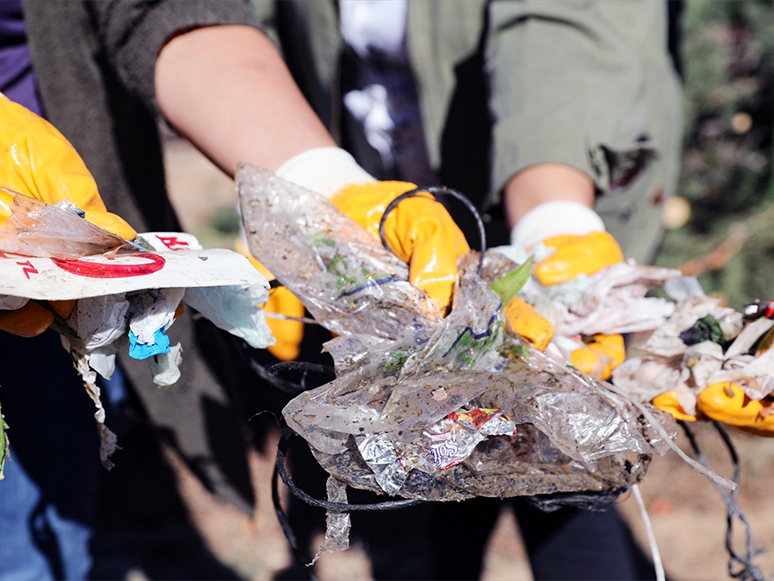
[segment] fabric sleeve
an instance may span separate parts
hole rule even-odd
[[[496,0],[490,4],[485,60],[490,92],[490,109],[493,119],[492,189],[496,198],[512,176],[531,165],[550,162],[565,164],[580,170],[592,177],[598,190],[607,193],[626,181],[636,169],[662,154],[658,148],[666,143],[673,149],[674,123],[680,123],[679,85],[667,51],[666,2],[644,2],[580,1],[574,2],[525,0],[520,2]]]
[[[158,54],[169,39],[177,34],[197,28],[218,25],[246,25],[261,29],[249,0],[99,0],[91,4],[97,29],[107,52],[107,57],[128,90],[141,98],[152,111],[159,112],[155,94],[155,65]]]

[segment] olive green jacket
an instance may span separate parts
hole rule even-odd
[[[486,208],[494,204],[512,175],[536,163],[555,162],[578,168],[593,178],[599,193],[597,209],[628,255],[642,261],[649,259],[660,238],[661,201],[675,191],[679,161],[681,106],[679,82],[667,49],[667,2],[496,0],[417,0],[408,2],[407,48],[419,91],[425,138],[431,163],[445,185],[460,188]],[[273,33],[299,86],[322,119],[368,169],[368,146],[342,136],[342,107],[338,81],[342,50],[335,0],[251,0],[260,18]]]

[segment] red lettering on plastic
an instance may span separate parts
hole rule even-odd
[[[140,253],[131,255],[134,258],[141,258],[149,260],[149,262],[130,264],[122,264],[94,262],[79,260],[70,260],[52,259],[52,262],[62,269],[74,275],[92,278],[118,278],[142,276],[154,273],[162,269],[166,261],[161,255],[149,253]],[[107,260],[115,260],[113,257]]]
[[[38,274],[38,271],[30,261],[18,262],[17,260],[16,264],[23,267],[23,272],[27,279],[30,280],[30,274]]]
[[[176,236],[170,236],[166,237],[162,236],[157,236],[158,239],[168,248],[172,250],[176,249],[178,247],[188,247],[189,243],[185,241],[181,240]]]

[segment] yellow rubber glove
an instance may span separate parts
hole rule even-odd
[[[677,394],[674,390],[671,390],[658,395],[652,400],[652,404],[658,408],[671,414],[675,419],[679,420],[692,422],[697,421],[698,417],[687,413],[680,404],[678,399]]]
[[[67,200],[85,212],[87,221],[131,241],[137,233],[120,217],[107,211],[99,195],[96,184],[79,155],[65,137],[48,122],[0,93],[0,186],[52,204]],[[0,224],[10,215],[12,194],[0,189]]]
[[[409,281],[428,294],[441,311],[445,311],[449,305],[457,273],[456,261],[459,256],[468,252],[469,248],[464,236],[445,208],[430,193],[424,193],[402,201],[388,216],[385,225],[385,235],[390,248],[397,256],[409,264]],[[395,181],[383,181],[347,186],[333,196],[331,202],[341,211],[367,229],[375,238],[379,239],[379,224],[386,207],[399,195],[416,187],[411,183]]]
[[[0,310],[0,330],[22,337],[34,337],[45,331],[54,321],[54,313],[35,301],[29,301],[24,307],[14,310]],[[65,300],[61,301],[48,301],[49,306],[59,315],[65,319],[69,317],[76,304],[76,300]]]
[[[578,369],[596,378],[605,380],[611,376],[612,370],[625,361],[625,347],[623,338],[620,334],[610,335],[598,335],[587,337],[584,341],[585,345],[571,353],[570,359],[572,364]]]
[[[555,285],[571,281],[579,275],[591,275],[602,269],[622,261],[623,254],[619,245],[609,233],[602,231],[597,231],[584,235],[560,235],[543,240],[544,245],[555,249],[554,253],[537,264],[534,269],[534,276],[545,286]],[[621,335],[594,335],[586,346],[571,353],[571,361],[575,367],[599,379],[609,379],[613,369],[622,363],[625,358],[624,342]]]
[[[52,204],[68,200],[86,213],[86,219],[102,228],[129,240],[136,236],[136,232],[120,217],[107,211],[99,195],[96,184],[80,157],[70,143],[51,124],[22,106],[0,94],[0,186]],[[23,308],[12,311],[0,311],[0,329],[24,337],[32,337],[45,331],[54,319],[53,313],[31,300]],[[0,225],[10,216],[13,194],[0,188]],[[74,301],[51,301],[50,306],[66,319],[74,307]]]
[[[613,237],[608,232],[593,232],[583,236],[573,235],[562,235],[549,238],[543,241],[545,245],[555,249],[554,253],[537,264],[534,270],[534,276],[544,285],[548,286],[568,282],[581,274],[588,275],[593,274],[604,268],[623,261],[623,254],[620,247]]]
[[[275,357],[284,361],[293,361],[300,355],[300,347],[304,331],[304,324],[299,321],[267,317],[266,322],[276,340],[274,345],[267,347],[268,351]],[[303,305],[297,297],[285,287],[279,287],[269,290],[269,300],[261,306],[266,314],[273,313],[300,318],[304,317],[305,309]],[[235,250],[248,258],[253,266],[270,282],[276,278],[257,260],[250,253],[244,236],[239,236],[234,245]]]
[[[546,319],[538,313],[534,307],[515,295],[504,308],[504,315],[511,329],[525,339],[536,348],[540,350],[545,350],[553,338],[554,332],[553,325]]]
[[[697,409],[708,418],[734,427],[740,430],[754,435],[766,437],[774,437],[774,415],[762,415],[764,406],[761,402],[752,400],[746,396],[742,388],[738,385],[728,382],[722,382],[709,385],[697,396]]]

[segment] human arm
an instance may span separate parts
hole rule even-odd
[[[679,104],[674,73],[666,51],[665,8],[657,3],[563,2],[492,2],[489,15],[491,25],[486,54],[490,85],[490,107],[493,113],[493,184],[502,195],[513,245],[524,250],[542,242],[557,249],[553,255],[535,266],[535,275],[544,285],[561,284],[580,274],[591,274],[622,259],[623,255],[617,243],[608,233],[600,216],[594,212],[595,202],[610,194],[638,195],[634,202],[642,209],[648,198],[670,181],[665,175],[677,156],[673,132]],[[623,340],[599,337],[597,341],[583,340],[592,348],[613,349],[616,358],[622,360]],[[581,368],[581,358],[592,364],[595,357],[585,351],[572,361]],[[582,235],[571,239],[562,235]]]
[[[334,141],[298,89],[276,48],[262,32],[247,26],[214,26],[193,30],[176,36],[164,45],[159,54],[155,71],[156,92],[161,112],[172,126],[189,139],[226,173],[232,176],[237,162],[244,161],[273,170],[289,159],[307,150],[320,147],[335,147]]]
[[[680,125],[680,99],[679,84],[667,50],[665,2],[563,2],[526,0],[522,2],[495,0],[488,8],[489,25],[485,48],[485,64],[489,85],[489,105],[493,122],[493,142],[492,187],[497,197],[516,174],[540,164],[559,164],[576,169],[591,179],[598,194],[620,193],[626,161],[637,155],[654,166],[665,185],[672,186],[669,164],[674,164]]]

